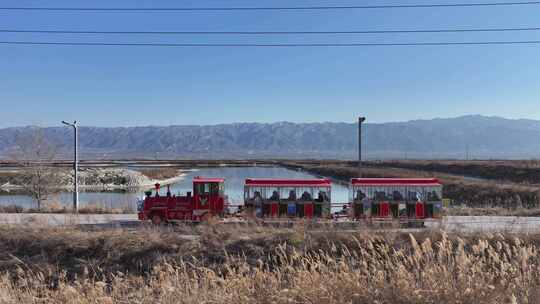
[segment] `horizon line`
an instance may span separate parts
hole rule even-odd
[[[348,122],[344,121],[302,121],[304,122],[286,121],[260,122],[253,121],[231,122],[204,124],[180,124],[158,125],[151,124],[143,125],[133,125],[115,126],[105,125],[101,126],[97,125],[81,125],[82,128],[156,128],[179,127],[207,127],[242,124],[258,124],[263,125],[286,124],[284,123],[297,125],[304,124],[357,124],[356,120]],[[445,117],[422,118],[397,121],[391,121],[379,122],[381,121],[370,122],[368,116],[368,120],[363,124],[370,125],[395,124],[426,121],[443,120],[448,120],[473,117],[510,120],[514,121],[527,120],[540,122],[540,119],[528,118],[511,118],[495,115],[471,114],[464,114],[464,115]],[[0,126],[0,129],[5,129],[28,128],[34,127],[43,128],[64,128],[60,124],[56,125],[47,125],[47,126],[35,124],[8,126]]]

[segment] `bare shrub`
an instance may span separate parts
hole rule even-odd
[[[0,206],[0,213],[22,213],[24,212],[24,208],[20,206],[16,205],[9,205],[5,206]]]
[[[55,158],[56,152],[56,147],[47,140],[42,129],[33,127],[18,134],[15,149],[12,153],[12,157],[21,169],[20,173],[16,177],[16,184],[22,187],[27,194],[34,198],[37,203],[37,208],[40,209],[43,202],[48,199],[51,194],[57,193],[60,182],[59,171],[50,165]]]

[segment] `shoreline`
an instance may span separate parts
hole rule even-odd
[[[135,192],[146,189],[154,189],[156,182],[164,186],[171,185],[184,179],[188,170],[178,170],[178,174],[172,177],[161,179],[152,179],[142,174],[138,171],[129,169],[122,169],[124,173],[128,173],[124,176],[119,176],[119,178],[129,178],[137,175],[146,179],[134,185],[109,183],[105,184],[79,184],[79,190],[83,192],[105,192],[130,191]],[[18,194],[25,195],[24,187],[19,185],[13,184],[9,182],[0,185],[0,195],[8,195],[12,194],[16,195]],[[73,184],[65,184],[60,186],[54,187],[55,190],[62,191],[69,191],[73,189]],[[107,171],[103,170],[101,171],[105,172]]]

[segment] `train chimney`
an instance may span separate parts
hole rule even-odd
[[[155,184],[156,196],[159,196],[160,184],[158,183]]]

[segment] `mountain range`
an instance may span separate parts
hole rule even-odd
[[[276,122],[278,123],[239,123],[203,126],[193,126],[101,127],[79,127],[80,150],[83,158],[158,158],[162,159],[199,158],[313,158],[357,159],[358,127],[356,123],[336,123],[332,122],[304,123]],[[540,158],[540,120],[509,119],[476,115],[453,118],[443,118],[386,123],[367,123],[363,125],[363,152],[366,159],[411,158]],[[73,137],[71,128],[62,127],[48,127],[42,129],[47,139],[58,147],[60,157],[68,157],[71,153]],[[0,157],[6,158],[21,136],[33,131],[35,127],[14,127],[0,129]]]

